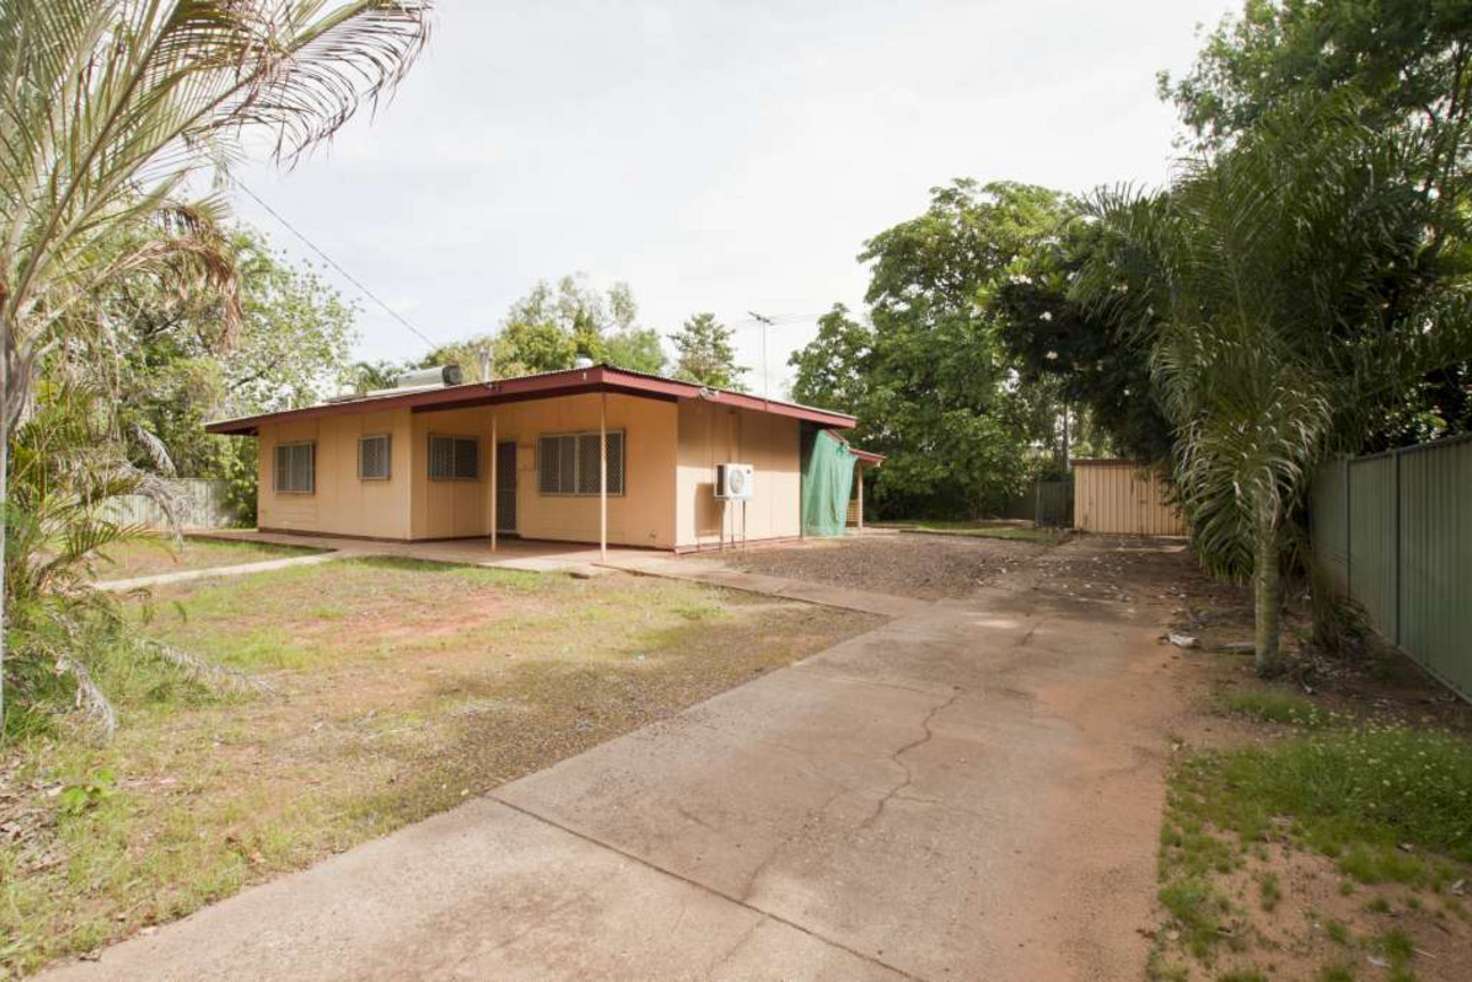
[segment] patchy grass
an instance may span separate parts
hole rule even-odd
[[[1311,700],[1290,690],[1273,688],[1269,689],[1246,689],[1221,694],[1217,697],[1216,706],[1223,714],[1236,715],[1260,722],[1268,722],[1316,729],[1328,721],[1327,715],[1319,710]]]
[[[1304,723],[1324,715],[1279,692],[1218,707],[1260,722],[1321,728],[1272,740],[1189,754],[1173,769],[1161,838],[1159,899],[1169,920],[1164,943],[1158,942],[1158,965],[1174,951],[1188,958],[1184,978],[1249,978],[1266,963],[1275,977],[1285,972],[1281,959],[1317,952],[1318,966],[1297,965],[1295,977],[1341,978],[1354,959],[1334,952],[1355,951],[1386,964],[1389,978],[1411,978],[1418,945],[1411,932],[1449,956],[1472,938],[1451,926],[1445,901],[1436,913],[1417,893],[1439,894],[1456,904],[1472,869],[1472,743],[1446,732],[1380,724]],[[1287,930],[1281,908],[1306,899],[1331,916],[1310,909],[1308,937]],[[1457,978],[1471,964],[1465,946],[1458,960],[1414,966],[1426,978]]]
[[[1372,724],[1284,740],[1273,744],[1202,755],[1183,771],[1182,780],[1193,810],[1219,828],[1234,831],[1244,841],[1263,840],[1274,816],[1290,816],[1296,838],[1341,863],[1347,873],[1365,884],[1386,880],[1432,882],[1437,878],[1435,859],[1406,851],[1407,846],[1472,863],[1472,744],[1442,732]]]
[[[243,564],[325,551],[306,547],[257,542],[187,537],[180,543],[163,534],[108,547],[105,552],[107,560],[98,564],[98,577],[103,580],[116,580],[181,571]]]
[[[890,527],[913,532],[954,535],[1030,542],[1048,545],[1057,545],[1069,536],[1069,531],[1065,529],[979,521],[935,520],[924,519],[911,522],[882,523],[882,527]]]
[[[1263,910],[1269,912],[1275,910],[1282,897],[1281,887],[1276,873],[1268,871],[1258,875],[1260,905]]]
[[[141,630],[266,682],[269,692],[216,693],[162,665],[110,658],[98,678],[116,698],[122,720],[116,740],[100,748],[59,733],[21,743],[0,759],[0,828],[21,831],[0,841],[0,972],[26,973],[53,959],[95,948],[438,811],[874,626],[877,618],[659,579],[608,575],[590,580],[384,559],[349,560],[157,591],[154,619]],[[710,645],[713,630],[728,643]]]

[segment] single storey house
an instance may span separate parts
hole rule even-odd
[[[804,467],[818,449],[824,460],[823,495],[835,500],[840,531],[853,478],[844,489],[843,454],[860,467],[879,463],[879,456],[851,451],[838,434],[856,424],[850,415],[601,365],[467,384],[414,384],[422,379],[406,376],[397,387],[303,408],[211,423],[208,431],[259,439],[258,527],[270,531],[394,540],[432,540],[505,536],[686,551],[717,546],[736,539],[754,542],[796,538],[804,534]],[[717,496],[723,464],[750,465],[747,488]],[[809,522],[809,528],[832,531],[833,525]]]

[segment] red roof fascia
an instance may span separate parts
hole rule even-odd
[[[800,419],[821,425],[846,429],[856,425],[854,416],[726,390],[707,389],[696,384],[603,366],[597,366],[481,383],[472,383],[398,395],[370,397],[209,423],[205,430],[219,434],[252,435],[265,423],[405,408],[417,413],[603,391],[618,392],[642,397],[669,400],[703,398],[717,404]]]

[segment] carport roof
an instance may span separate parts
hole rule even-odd
[[[256,435],[262,424],[381,410],[409,408],[412,412],[429,412],[589,393],[610,392],[669,401],[701,399],[721,405],[804,420],[822,426],[845,429],[855,426],[855,416],[729,390],[708,388],[698,384],[609,366],[596,366],[435,388],[388,391],[295,409],[207,423],[207,432],[230,435]]]

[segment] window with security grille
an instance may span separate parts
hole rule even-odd
[[[479,480],[479,440],[475,438],[430,435],[429,441],[429,478],[437,480]]]
[[[388,480],[391,474],[391,439],[388,434],[360,437],[359,444],[359,477],[363,480]]]
[[[599,494],[600,436],[597,432],[542,436],[538,442],[538,484],[540,493],[546,495],[595,496]],[[608,431],[607,436],[607,490],[610,495],[623,495],[625,488],[625,436],[623,431]]]
[[[276,492],[312,494],[315,489],[315,442],[299,442],[279,445],[275,448],[274,486]]]

